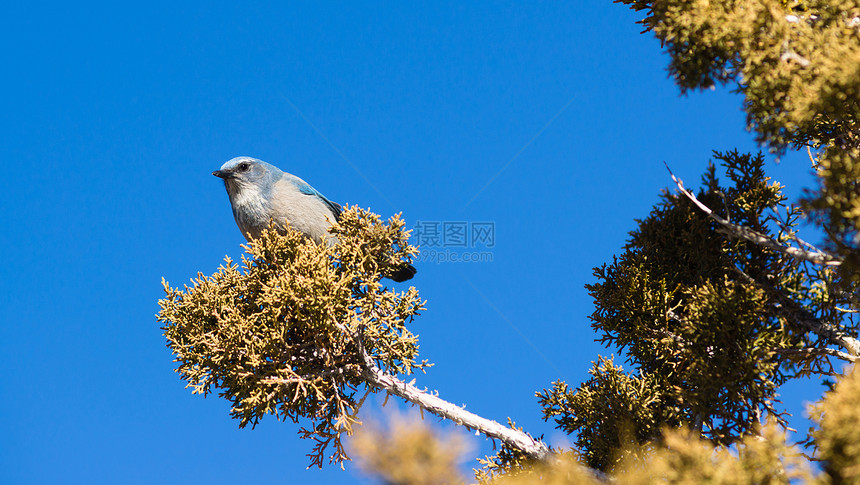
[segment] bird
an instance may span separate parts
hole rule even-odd
[[[281,233],[285,230],[285,223],[318,243],[325,239],[333,243],[333,238],[329,237],[329,228],[339,220],[342,207],[324,196],[301,178],[286,172],[266,162],[248,156],[240,156],[226,162],[211,174],[223,180],[237,225],[248,242],[260,236],[273,220]],[[412,265],[406,264],[387,276],[397,283],[413,278],[417,271]]]

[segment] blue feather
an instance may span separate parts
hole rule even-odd
[[[335,221],[339,220],[339,217],[342,209],[341,206],[329,200],[318,191],[304,181],[296,180],[292,180],[293,184],[298,188],[300,192],[304,194],[318,197],[321,201],[325,203],[335,217]]]

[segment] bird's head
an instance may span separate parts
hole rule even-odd
[[[248,189],[264,190],[270,186],[280,175],[280,171],[275,167],[265,162],[249,157],[243,157],[234,158],[224,163],[219,170],[213,171],[213,175],[223,179],[226,187],[230,194]]]

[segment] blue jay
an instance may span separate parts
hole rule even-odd
[[[223,179],[237,225],[247,241],[259,237],[272,219],[282,229],[285,222],[312,239],[319,242],[329,234],[329,227],[339,219],[342,207],[328,199],[302,179],[279,169],[271,164],[249,157],[236,157],[224,163],[220,169],[213,172],[213,175]],[[408,280],[417,272],[412,265],[405,265],[387,277],[397,282]]]

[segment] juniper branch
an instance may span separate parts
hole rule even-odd
[[[551,453],[547,445],[525,433],[506,427],[499,423],[479,416],[401,380],[394,376],[383,372],[374,362],[371,356],[366,352],[361,338],[352,335],[358,346],[358,350],[364,364],[362,375],[369,384],[417,405],[431,413],[477,431],[491,438],[497,439],[511,447],[519,450],[535,460],[546,460]]]
[[[772,286],[754,279],[738,268],[734,268],[735,272],[746,282],[754,284],[765,290],[771,296],[777,299],[780,304],[778,310],[782,316],[801,325],[825,340],[830,344],[839,346],[848,351],[848,355],[855,356],[860,356],[860,341],[848,335],[836,326],[818,319],[810,312]]]
[[[697,199],[695,195],[684,187],[683,182],[675,176],[667,164],[665,165],[678,188],[687,198],[712,219],[722,226],[727,233],[737,238],[744,239],[753,243],[773,250],[797,259],[814,263],[835,266],[842,264],[841,259],[822,251],[810,251],[791,246],[786,246],[751,228],[732,223],[718,215],[703,203]]]
[[[804,348],[800,349],[773,349],[777,354],[789,356],[811,357],[820,356],[833,356],[845,361],[853,363],[860,361],[860,357],[849,354],[835,349],[825,348]]]

